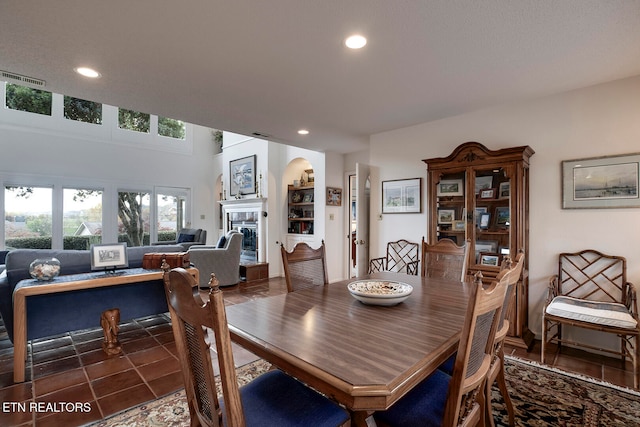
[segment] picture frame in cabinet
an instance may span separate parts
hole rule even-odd
[[[405,179],[382,181],[382,213],[418,213],[422,212],[422,203],[421,199],[422,187],[422,178],[414,178],[410,179]]]
[[[478,198],[481,199],[495,199],[496,195],[496,188],[492,188],[488,189],[483,189],[479,191]]]
[[[481,213],[480,216],[478,223],[478,228],[482,230],[486,230],[489,228],[491,219],[491,214],[487,212],[483,213]]]
[[[342,206],[342,188],[330,187],[326,187],[326,206]]]
[[[459,231],[464,232],[466,229],[465,225],[466,225],[465,221],[463,220],[454,220],[452,223],[452,231]]]
[[[500,182],[498,189],[498,198],[501,199],[506,199],[510,197],[510,181]]]
[[[500,207],[496,207],[496,225],[501,227],[506,226],[508,226],[510,222],[510,208],[507,206],[498,206]]]
[[[464,194],[463,179],[450,179],[448,180],[441,180],[437,185],[437,197],[458,196],[463,196]]]
[[[256,176],[255,172],[256,168],[256,155],[254,155],[230,161],[230,196],[253,194],[256,194]]]
[[[496,267],[500,265],[500,255],[496,253],[487,253],[481,252],[480,255],[479,264],[482,265],[488,266],[492,266]]]
[[[453,209],[438,209],[438,224],[453,224],[453,223],[455,219],[455,210]]]
[[[309,203],[313,202],[313,193],[309,192],[308,192],[304,195],[303,202],[304,203]]]
[[[481,214],[489,212],[487,207],[475,207],[474,210],[474,220],[476,225],[478,226],[480,222],[481,216]]]
[[[487,176],[476,176],[475,181],[475,195],[479,195],[482,190],[485,190],[493,188],[493,178],[492,174]]]
[[[497,241],[485,240],[477,240],[474,245],[475,249],[475,258],[477,263],[481,262],[480,261],[480,253],[497,253],[498,243]]]

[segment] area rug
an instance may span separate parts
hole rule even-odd
[[[507,383],[515,409],[516,426],[537,427],[597,427],[623,427],[640,426],[640,393],[582,376],[572,374],[531,362],[507,356],[505,363]],[[189,426],[189,416],[184,391],[180,391],[132,409],[92,425],[98,427],[140,427]],[[261,360],[244,366],[238,369],[238,379],[240,386],[270,368],[269,364]],[[508,426],[507,411],[498,389],[494,387],[492,395],[495,421],[498,427]]]

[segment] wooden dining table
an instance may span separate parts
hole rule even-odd
[[[470,292],[470,284],[396,273],[383,272],[238,304],[225,307],[232,340],[281,369],[343,405],[351,411],[353,425],[366,425],[366,417],[373,411],[387,409],[409,391],[427,377],[457,349]],[[393,306],[367,305],[353,298],[347,287],[350,282],[364,279],[397,281],[413,286],[413,293],[405,301]]]

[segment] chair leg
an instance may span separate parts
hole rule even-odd
[[[504,358],[504,353],[501,347],[499,355],[499,361],[500,365],[498,371],[497,377],[496,379],[507,409],[508,415],[508,426],[515,426],[515,417],[513,404],[510,398],[507,387],[505,375]]]
[[[541,363],[544,364],[545,362],[545,353],[547,334],[547,322],[543,313],[542,323],[542,327],[541,348]]]
[[[638,390],[640,386],[640,365],[639,367],[640,359],[640,335],[636,335],[635,338],[635,347],[634,345],[635,356],[633,360],[634,380],[634,389]]]

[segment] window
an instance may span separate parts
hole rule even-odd
[[[185,123],[179,120],[168,118],[162,117],[158,117],[158,134],[162,136],[178,139],[185,140]]]
[[[185,214],[186,212],[187,190],[165,188],[158,190],[157,197],[157,210],[158,241],[165,241],[176,240],[178,231],[182,229],[186,226]]]
[[[5,218],[5,247],[11,248],[52,249],[52,189],[44,187],[5,186],[5,204],[4,208]]]
[[[64,117],[67,119],[96,124],[102,124],[102,104],[95,102],[64,95]]]
[[[63,191],[63,245],[64,249],[75,249],[80,250],[89,249],[91,244],[102,242],[102,197],[103,193],[101,190],[75,189],[65,188]]]
[[[118,118],[119,128],[124,129],[145,133],[150,133],[150,114],[119,108],[118,111]]]
[[[6,107],[10,109],[24,111],[39,114],[51,116],[52,106],[52,93],[45,91],[28,87],[10,83],[6,83]]]
[[[149,244],[149,239],[150,197],[149,193],[143,192],[120,191],[118,194],[118,241],[123,241],[127,242],[128,246],[140,246]]]

